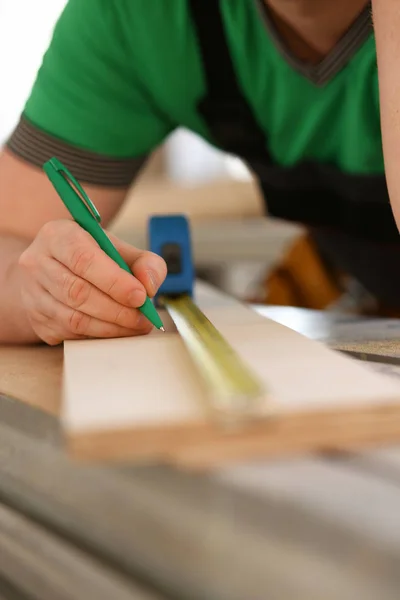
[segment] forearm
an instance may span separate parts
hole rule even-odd
[[[0,343],[34,343],[40,341],[34,332],[26,316],[22,303],[20,293],[18,259],[28,245],[28,242],[17,238],[0,234]]]
[[[377,55],[382,137],[386,178],[392,208],[399,230],[400,228],[400,15],[399,0],[373,0],[372,4]]]

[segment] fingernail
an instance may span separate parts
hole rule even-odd
[[[129,305],[136,308],[142,306],[145,301],[146,297],[146,295],[144,291],[137,289],[139,290],[135,290],[130,294],[129,299]]]
[[[150,282],[151,283],[152,291],[155,294],[157,292],[158,288],[158,279],[156,275],[153,271],[149,270],[147,271]]]

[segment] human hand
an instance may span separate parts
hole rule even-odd
[[[49,345],[55,345],[70,339],[124,337],[149,333],[153,326],[138,309],[144,303],[146,296],[153,297],[166,276],[167,271],[165,261],[153,253],[138,249],[108,234],[112,242],[132,271],[132,276],[122,269],[104,253],[92,237],[75,222],[67,220],[47,222],[41,229],[35,239],[19,258],[21,299],[29,321],[36,335]]]

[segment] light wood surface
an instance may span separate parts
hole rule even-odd
[[[260,404],[259,420],[242,430],[224,433],[210,421],[206,409],[206,398],[196,372],[178,334],[171,323],[166,322],[168,333],[154,332],[148,336],[128,339],[73,341],[65,343],[64,388],[62,423],[73,455],[90,460],[163,460],[191,467],[203,468],[226,462],[257,457],[309,451],[321,448],[357,448],[400,439],[400,382],[375,372],[316,341],[308,339],[293,330],[261,316],[239,302],[204,284],[197,284],[195,300],[203,311],[265,384],[268,393]]]
[[[60,543],[75,541],[79,548],[88,548],[111,567],[117,565],[132,577],[140,574],[168,597],[217,600],[240,600],[244,598],[278,600],[355,600],[397,600],[400,583],[399,568],[400,491],[399,449],[395,448],[358,454],[250,462],[206,476],[161,468],[136,468],[125,465],[110,469],[76,464],[56,444],[42,444],[45,430],[58,427],[56,419],[18,403],[0,401],[0,491],[4,502],[55,532]],[[264,314],[294,327],[308,335],[329,342],[399,339],[399,321],[370,321],[323,313],[278,307],[263,307]],[[38,348],[21,349],[20,372],[33,374],[35,365],[43,365],[37,374],[35,390],[45,389],[49,376],[44,360],[36,361]],[[77,585],[82,574],[89,583],[90,565],[85,554],[70,573]],[[14,372],[19,368],[15,362],[13,380],[8,382],[9,390],[30,393]],[[7,575],[23,587],[30,584],[23,580],[26,565],[20,570],[8,570]],[[47,583],[53,582],[54,567],[60,556],[56,548],[48,562]],[[27,548],[20,524],[13,521],[14,536],[22,551]],[[1,535],[0,557],[10,550],[9,535]],[[40,559],[46,551],[42,538],[38,538]],[[40,567],[34,544],[29,544],[30,553]],[[4,364],[8,349],[0,348],[0,364]],[[12,567],[19,559],[19,551],[12,555]],[[94,598],[99,579],[92,578]],[[46,582],[37,577],[37,590]],[[31,585],[28,591],[35,598],[35,588]],[[3,368],[0,379],[0,387],[5,381]],[[5,593],[8,600],[15,597]],[[31,374],[25,381],[32,382]]]
[[[128,195],[126,203],[115,219],[113,225],[113,229],[117,234],[130,226],[134,228],[146,228],[149,217],[154,214],[164,213],[186,213],[192,222],[201,222],[224,218],[259,218],[265,215],[265,205],[258,186],[256,182],[243,182],[227,179],[220,180],[201,185],[189,186],[179,185],[165,178],[158,178],[154,180],[141,179],[133,186]]]
[[[55,415],[59,414],[61,406],[61,389],[63,358],[63,346],[52,348],[44,345],[36,346],[0,346],[0,393]]]

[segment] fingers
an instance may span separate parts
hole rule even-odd
[[[112,241],[125,260],[131,272],[123,270],[102,250],[94,239],[75,222],[66,220],[46,224],[32,243],[20,257],[19,264],[21,271],[21,292],[28,317],[36,333],[50,345],[69,339],[121,337],[146,334],[152,329],[152,325],[139,309],[145,301],[147,295],[154,296],[166,275],[166,263],[155,254],[137,249],[112,237]]]
[[[165,261],[159,256],[152,252],[140,250],[120,240],[108,232],[106,233],[132,271],[135,276],[144,286],[148,295],[152,298],[156,293],[163,282],[167,274],[167,269]]]
[[[131,266],[132,271],[135,276],[144,286],[149,297],[154,297],[165,278],[167,271],[165,262],[156,255],[149,252],[144,252]]]
[[[151,324],[146,320],[132,328],[123,327],[91,316],[63,304],[57,300],[46,290],[38,285],[36,293],[30,297],[35,299],[34,306],[30,312],[30,317],[37,332],[44,341],[51,345],[56,345],[65,340],[88,338],[109,338],[124,337],[147,334],[151,328]]]
[[[60,302],[73,309],[100,320],[115,324],[128,329],[144,329],[147,319],[139,310],[120,304],[88,282],[71,272],[63,265],[50,257],[44,257],[41,268],[38,272],[37,279],[44,289]]]
[[[64,265],[77,276],[87,281],[112,298],[117,302],[126,306],[134,307],[141,306],[146,300],[146,291],[143,285],[136,277],[120,268],[97,244],[90,235],[74,223],[67,222],[62,236],[51,235],[48,240],[50,253],[56,260]]]

